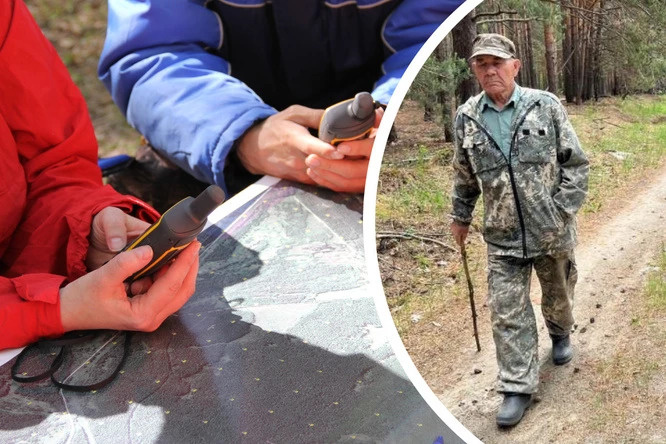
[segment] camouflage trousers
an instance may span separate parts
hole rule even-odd
[[[491,312],[492,327],[499,370],[499,381],[498,392],[534,393],[537,389],[539,365],[538,358],[538,335],[535,316],[529,296],[532,267],[536,272],[542,291],[542,311],[549,333],[553,335],[568,335],[574,321],[572,313],[574,289],[577,278],[577,272],[573,251],[524,259],[510,256],[488,255],[488,263],[489,305]]]

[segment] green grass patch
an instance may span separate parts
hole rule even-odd
[[[666,116],[666,96],[657,96],[656,100],[648,101],[641,97],[636,97],[630,96],[626,99],[620,102],[619,107],[622,112],[643,119],[648,119]]]
[[[421,314],[423,307],[418,303],[421,299],[418,294],[410,292],[406,292],[392,299],[391,304],[389,304],[390,308],[394,310],[393,316],[395,325],[400,335],[402,336],[407,334],[412,324],[412,314]]]
[[[416,254],[415,258],[419,266],[419,267],[422,271],[426,271],[432,266],[433,262],[429,257],[423,254]]]
[[[616,99],[607,103],[586,105],[578,115],[572,116],[572,123],[590,160],[590,174],[588,198],[582,209],[583,214],[599,212],[615,194],[618,187],[649,169],[659,167],[666,155],[666,95],[652,97],[633,97],[622,100]]]
[[[395,165],[388,165],[382,168],[382,176],[376,208],[376,219],[380,223],[398,219],[408,225],[416,224],[424,218],[436,216],[443,218],[450,212],[450,174],[447,169],[440,161],[442,154],[436,150],[421,144],[416,158],[412,158]],[[389,188],[389,192],[382,192],[382,188]]]
[[[645,292],[649,305],[654,308],[661,310],[666,310],[666,249],[662,248],[662,252],[657,261],[656,269],[649,274],[645,286]]]
[[[452,303],[458,300],[463,296],[460,292],[460,288],[443,285],[432,285],[425,290],[420,286],[420,292],[414,291],[410,291],[388,300],[389,307],[392,309],[392,317],[400,336],[404,339],[408,338],[413,326],[418,323],[422,325],[427,324],[439,318],[440,314],[445,311],[450,309]],[[412,315],[418,314],[418,321],[414,322]],[[464,298],[468,297],[465,293]]]

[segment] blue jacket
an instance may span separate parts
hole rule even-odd
[[[224,170],[227,157],[235,141],[253,124],[292,104],[322,108],[353,96],[357,91],[372,90],[375,100],[386,103],[413,56],[437,27],[464,0],[273,0],[269,2],[262,0],[109,0],[107,35],[99,66],[99,76],[130,123],[173,162],[200,180],[225,187]]]

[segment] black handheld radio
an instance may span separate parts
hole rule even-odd
[[[354,98],[343,101],[326,108],[320,122],[318,136],[322,140],[333,145],[346,141],[354,140],[366,137],[373,127],[375,119],[375,109],[381,105],[373,99],[370,93],[366,92],[359,92]]]
[[[150,263],[132,275],[127,281],[131,282],[154,273],[176,255],[190,244],[202,230],[210,213],[222,203],[225,199],[224,191],[216,185],[211,185],[195,198],[188,197],[180,201],[167,210],[160,218],[135,240],[126,246],[123,251],[128,251],[144,245],[150,245],[153,251],[153,257]]]

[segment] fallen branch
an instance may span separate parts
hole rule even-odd
[[[428,160],[432,160],[436,156],[434,155],[429,155],[431,156],[427,156],[415,158],[409,158],[405,159],[397,160],[387,163],[388,166],[393,166],[399,164],[409,163],[420,162]]]
[[[399,267],[391,263],[386,259],[380,255],[378,255],[378,260],[385,263],[388,266],[398,271],[403,272],[403,270]]]
[[[612,125],[613,126],[620,128],[624,128],[620,125],[618,125],[607,120],[603,118],[599,118],[595,119],[592,119],[596,122],[600,122]]]
[[[453,252],[458,252],[457,249],[439,240],[431,238],[416,234],[409,233],[389,232],[378,232],[376,236],[379,239],[387,238],[412,239],[416,239],[429,242],[434,243],[443,247]]]

